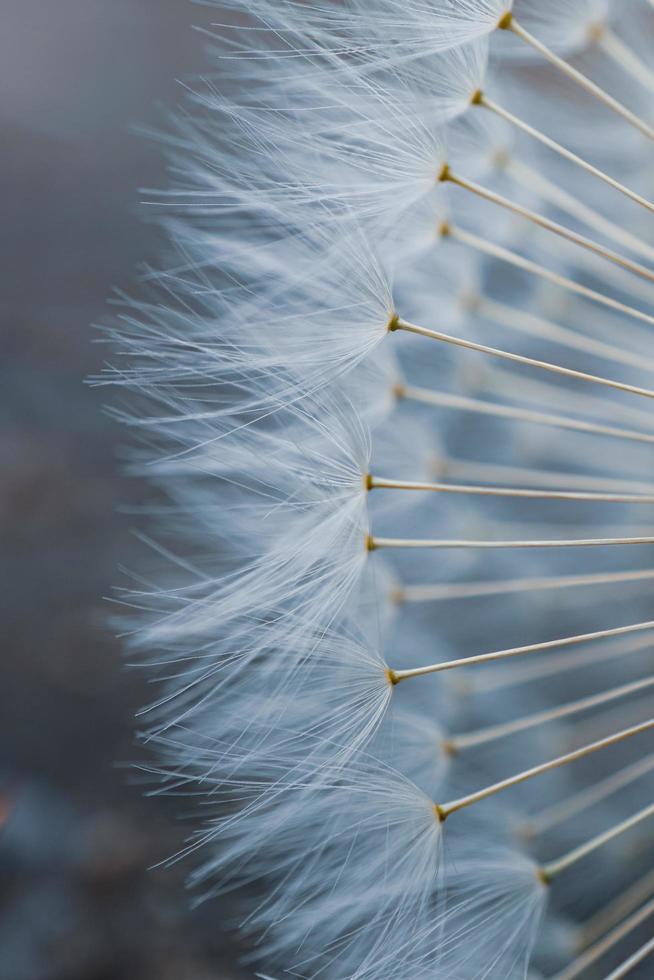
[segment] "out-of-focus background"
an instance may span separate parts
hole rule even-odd
[[[237,977],[236,957],[219,904],[192,909],[183,882],[184,868],[147,870],[177,850],[186,830],[164,799],[146,799],[122,763],[135,759],[133,713],[147,699],[142,676],[124,669],[120,645],[106,625],[111,606],[106,602],[135,549],[131,518],[120,511],[145,499],[147,491],[122,475],[116,453],[123,437],[103,413],[104,392],[85,386],[84,379],[100,370],[105,352],[90,324],[106,320],[112,288],[134,289],[139,263],[157,256],[159,232],[140,215],[138,186],[162,186],[165,166],[160,148],[137,134],[138,126],[164,125],[165,110],[183,101],[177,80],[201,69],[203,40],[190,26],[209,24],[211,11],[183,0],[3,0],[0,31],[1,311],[0,340],[0,595],[3,644],[0,662],[0,980],[230,980]]]

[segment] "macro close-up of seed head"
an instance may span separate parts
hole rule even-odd
[[[181,817],[184,839],[159,861],[189,885],[183,897],[236,938],[244,976],[278,980],[645,980],[654,973],[654,1],[645,0],[204,0],[204,62],[185,78],[162,123],[148,132],[168,169],[141,192],[145,211],[164,242],[138,283],[122,293],[100,327],[104,363],[89,381],[120,431],[121,464],[148,489],[129,516],[142,546],[113,595],[112,629],[119,633],[132,676],[148,684],[137,718],[137,787]]]
[[[123,389],[118,416],[132,435],[132,466],[153,481],[160,503],[150,514],[152,549],[143,583],[127,593],[129,648],[157,686],[140,719],[151,762],[143,768],[158,792],[191,797],[196,825],[182,854],[197,896],[222,908],[227,901],[257,976],[379,980],[562,980],[651,976],[654,946],[654,710],[653,638],[654,452],[654,8],[645,0],[307,0],[216,1],[206,74],[187,84],[187,102],[161,138],[170,160],[170,183],[148,195],[168,235],[170,256],[150,278],[151,296],[128,301],[109,329],[115,355],[98,383]]]

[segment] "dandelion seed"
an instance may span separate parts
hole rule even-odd
[[[173,247],[168,266],[147,276],[148,296],[124,303],[109,332],[118,352],[101,380],[129,392],[129,404],[113,411],[135,439],[128,464],[157,488],[145,542],[151,563],[124,594],[131,657],[149,669],[156,691],[140,715],[151,760],[141,770],[157,791],[190,797],[203,817],[176,859],[191,863],[190,882],[208,899],[236,895],[241,930],[271,977],[291,974],[317,980],[571,980],[593,967],[626,977],[653,951],[637,930],[651,926],[652,711],[652,444],[654,290],[651,183],[652,3],[509,0],[225,0],[217,5],[215,69],[207,83],[196,82],[168,143],[173,187],[152,194]]]

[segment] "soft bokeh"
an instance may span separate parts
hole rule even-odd
[[[157,254],[157,233],[140,215],[138,186],[161,184],[164,165],[159,147],[137,134],[137,127],[164,123],[164,108],[182,101],[177,82],[201,63],[202,40],[190,25],[208,23],[208,12],[183,0],[3,0],[0,39],[0,103],[2,195],[0,414],[0,517],[3,643],[0,673],[0,979],[15,980],[227,980],[237,975],[230,965],[235,958],[222,929],[222,913],[215,904],[192,912],[183,887],[183,869],[147,870],[176,851],[185,831],[163,800],[147,799],[121,762],[135,759],[132,713],[145,699],[143,678],[123,669],[120,646],[106,626],[111,593],[136,546],[130,529],[137,521],[123,511],[145,498],[145,491],[121,475],[117,452],[123,437],[103,413],[104,392],[85,386],[84,379],[100,370],[105,352],[91,324],[107,319],[107,300],[114,288],[133,289],[139,263]]]

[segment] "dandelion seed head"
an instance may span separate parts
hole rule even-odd
[[[159,791],[190,796],[201,816],[178,859],[191,863],[190,882],[206,900],[231,895],[242,932],[269,973],[329,980],[507,980],[579,976],[589,955],[602,973],[637,953],[628,917],[648,907],[654,883],[638,878],[649,859],[651,792],[650,569],[654,374],[651,221],[652,5],[534,0],[310,0],[220,0],[211,78],[189,84],[188,107],[161,138],[171,158],[171,187],[150,193],[172,248],[137,300],[125,299],[109,332],[117,352],[103,379],[128,395],[115,414],[134,438],[128,466],[151,480],[157,494],[145,543],[151,567],[124,596],[131,658],[148,669],[154,693],[139,718],[152,763],[143,770]]]

